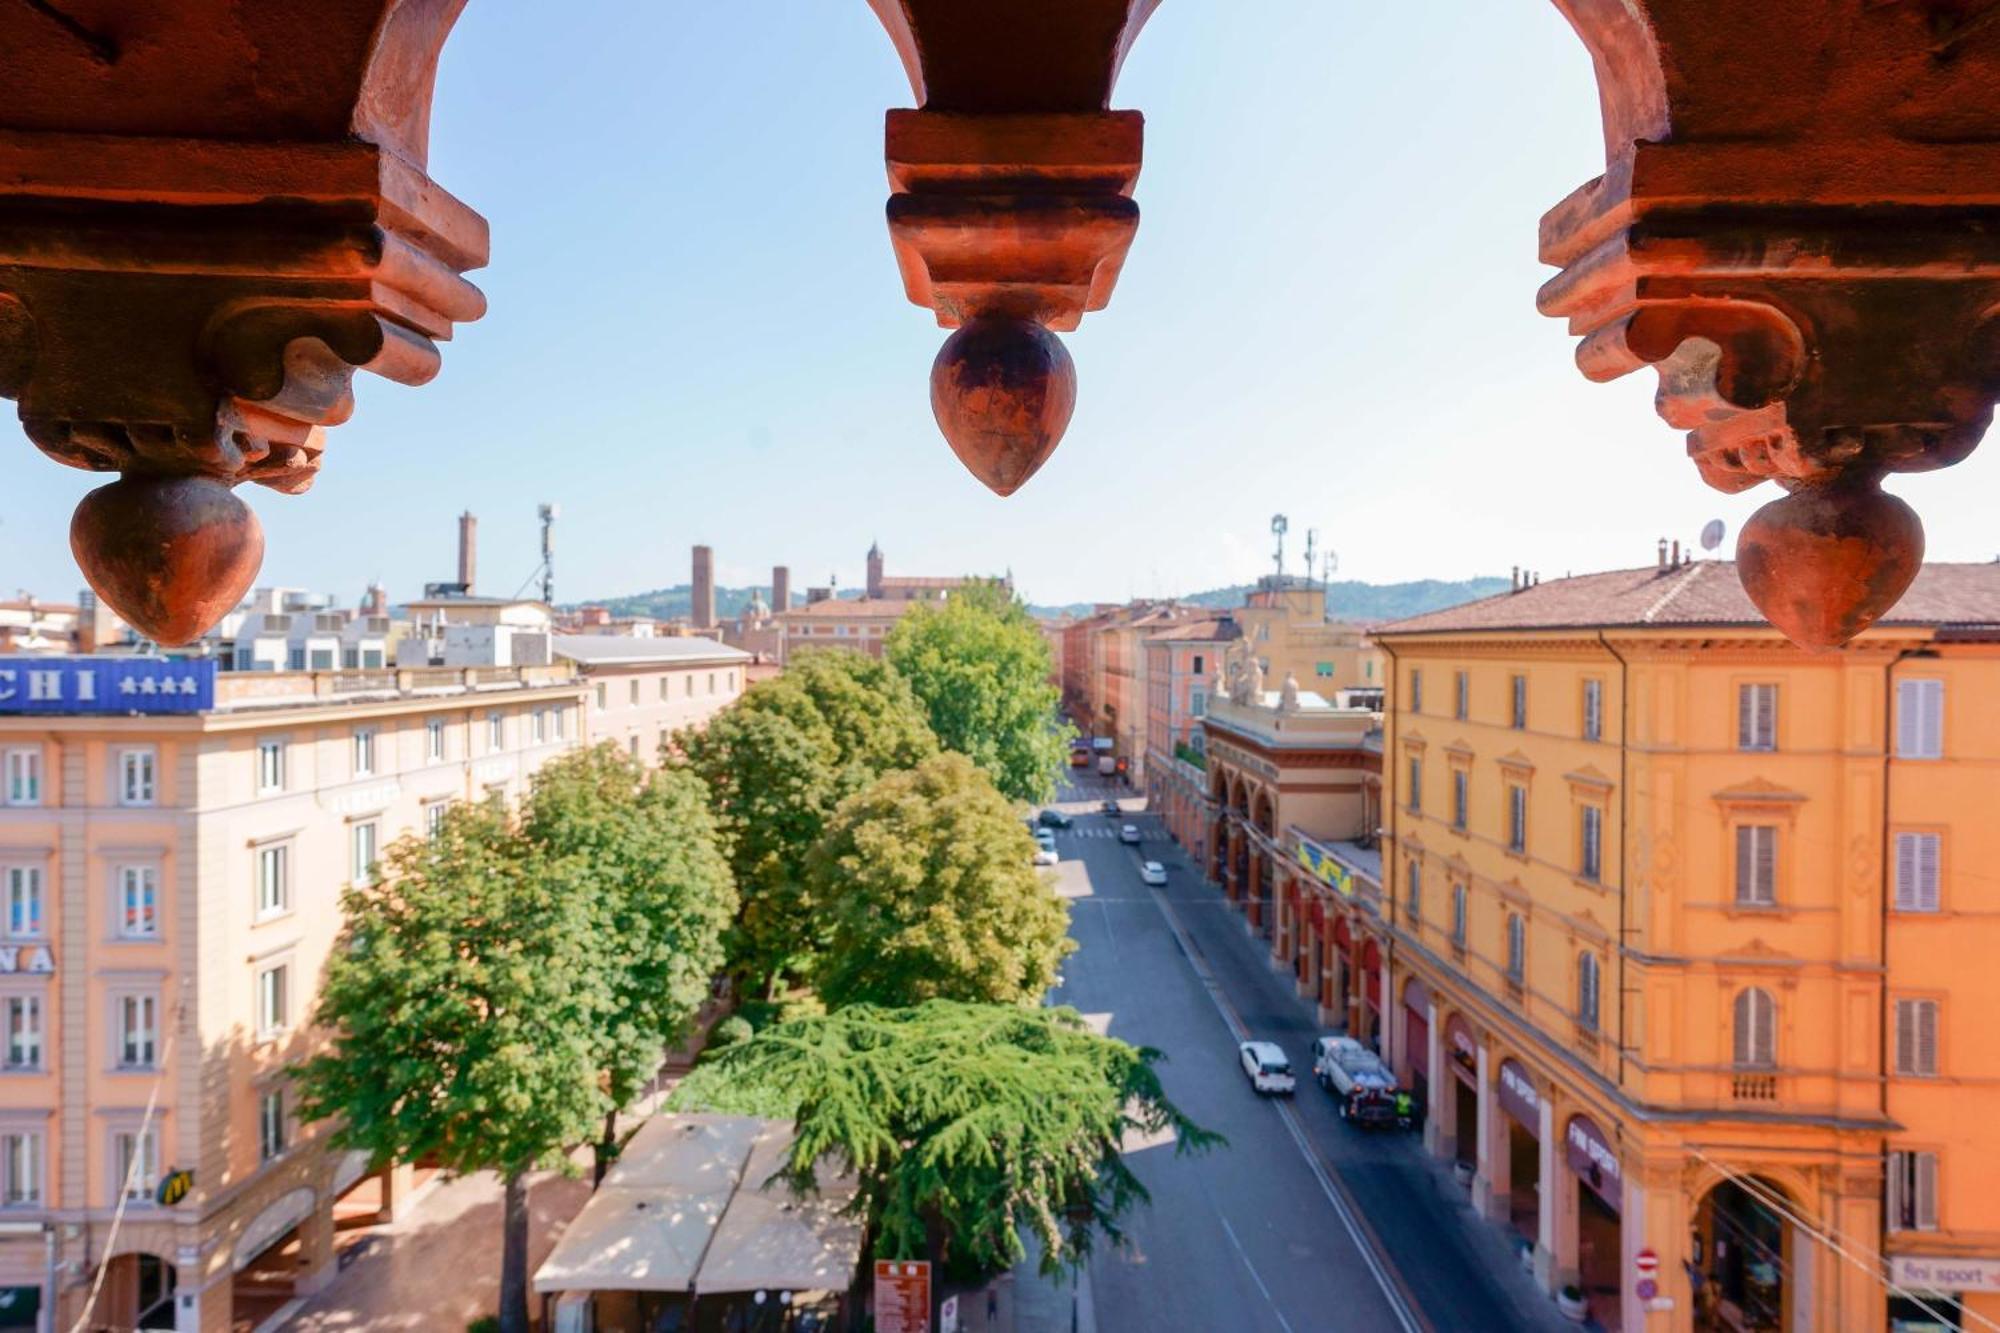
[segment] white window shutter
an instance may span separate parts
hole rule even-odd
[[[1934,1074],[1938,1071],[1937,1052],[1937,1029],[1938,1007],[1936,1001],[1919,1001],[1916,1005],[1916,1054],[1918,1071],[1925,1074]]]
[[[1888,1154],[1888,1165],[1886,1187],[1887,1229],[1892,1231],[1905,1229],[1907,1225],[1905,1175],[1908,1168],[1908,1154],[1893,1151]]]
[[[1748,989],[1738,992],[1734,1005],[1734,1039],[1733,1062],[1740,1067],[1751,1063],[1753,1046],[1751,1029],[1752,1015],[1752,992]]]
[[[1923,681],[1922,736],[1923,751],[1927,756],[1938,757],[1942,755],[1942,741],[1944,684],[1942,680]]]
[[[1750,749],[1753,742],[1753,708],[1752,697],[1753,687],[1746,685],[1739,686],[1738,749]]]
[[[1775,714],[1778,688],[1774,685],[1761,685],[1755,688],[1756,706],[1756,742],[1760,748],[1775,748]]]
[[[1898,1000],[1895,1005],[1895,1060],[1897,1073],[1912,1073],[1911,1060],[1914,1044],[1912,1006],[1910,1001]]]
[[[1924,834],[1917,837],[1917,887],[1918,893],[1917,910],[1934,912],[1940,909],[1940,880],[1941,836],[1937,834]]]
[[[1916,1167],[1916,1225],[1922,1229],[1935,1229],[1938,1225],[1937,1192],[1937,1155],[1933,1153],[1919,1153],[1915,1155]]]
[[[1896,835],[1895,907],[1899,910],[1918,910],[1917,834],[1903,833]]]
[[[1756,872],[1756,902],[1767,904],[1775,902],[1775,864],[1777,831],[1775,827],[1761,826],[1757,829],[1756,848],[1757,853]]]

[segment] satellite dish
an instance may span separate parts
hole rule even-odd
[[[1712,552],[1720,548],[1725,532],[1725,525],[1721,519],[1712,519],[1703,528],[1700,535],[1700,546],[1706,551]]]

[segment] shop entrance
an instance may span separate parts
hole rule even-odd
[[[1753,1333],[1776,1333],[1790,1327],[1789,1294],[1784,1278],[1791,1265],[1789,1229],[1772,1203],[1785,1196],[1776,1186],[1757,1178],[1747,1186],[1730,1179],[1719,1184],[1702,1199],[1696,1214],[1696,1239],[1703,1282],[1695,1309],[1695,1329]]]
[[[103,1290],[97,1309],[108,1327],[146,1330],[173,1329],[176,1325],[174,1305],[177,1277],[175,1268],[159,1256],[147,1253],[131,1254],[117,1255],[108,1261]]]
[[[1564,1136],[1565,1162],[1575,1178],[1578,1203],[1578,1283],[1587,1299],[1590,1316],[1608,1333],[1617,1333],[1622,1327],[1623,1259],[1620,1211],[1622,1203],[1622,1165],[1610,1141],[1589,1117],[1577,1114],[1569,1119]]]
[[[1523,1067],[1516,1059],[1501,1060],[1495,1082],[1496,1098],[1504,1120],[1509,1190],[1506,1202],[1508,1220],[1516,1232],[1533,1245],[1540,1245],[1541,1095]]]

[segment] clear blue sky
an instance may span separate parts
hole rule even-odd
[[[1584,50],[1549,3],[1375,6],[1352,0],[1286,0],[1254,6],[1167,0],[1135,46],[1114,101],[1148,115],[1141,226],[1112,304],[1069,337],[1081,386],[1066,442],[1023,493],[997,500],[960,468],[930,419],[925,376],[943,333],[903,296],[883,226],[882,111],[911,99],[891,47],[862,0],[773,0],[719,6],[568,0],[559,22],[531,0],[473,0],[445,50],[433,117],[432,174],[491,220],[490,313],[447,346],[441,376],[417,391],[361,375],[356,420],[334,431],[320,482],[302,498],[245,487],[270,541],[262,580],[335,591],[348,601],[377,576],[400,598],[452,572],[455,513],[480,515],[482,590],[511,593],[536,564],[535,504],[560,501],[558,597],[568,600],[685,582],[691,542],[715,545],[724,582],[763,581],[772,562],[791,564],[795,582],[860,582],[863,551],[879,538],[894,573],[1012,570],[1032,600],[1064,601],[1195,590],[1266,569],[1269,515],[1280,510],[1339,551],[1342,576],[1382,580],[1503,573],[1516,562],[1554,574],[1649,562],[1657,535],[1691,538],[1710,516],[1737,524],[1775,489],[1729,498],[1706,489],[1651,406],[1651,372],[1605,387],[1581,379],[1564,328],[1534,312],[1538,216],[1603,166],[1595,92]],[[40,458],[6,414],[15,459],[0,507],[0,589],[67,598],[81,585],[66,548],[68,513],[94,479]],[[1997,447],[1955,470],[1893,483],[1925,513],[1934,558],[1989,559]]]

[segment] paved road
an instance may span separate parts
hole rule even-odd
[[[1059,888],[1072,902],[1072,933],[1080,945],[1054,998],[1079,1009],[1117,1037],[1166,1052],[1162,1075],[1169,1095],[1199,1123],[1224,1133],[1230,1146],[1200,1157],[1176,1157],[1170,1145],[1143,1146],[1129,1157],[1154,1199],[1131,1219],[1129,1249],[1102,1251],[1090,1268],[1097,1324],[1106,1333],[1146,1330],[1537,1330],[1561,1327],[1551,1306],[1507,1266],[1505,1245],[1475,1221],[1411,1136],[1366,1134],[1339,1123],[1330,1101],[1306,1076],[1293,1102],[1262,1100],[1248,1089],[1234,1061],[1238,1033],[1280,1042],[1303,1074],[1313,1021],[1215,890],[1205,886],[1152,817],[1125,813],[1117,821],[1090,812],[1104,795],[1123,795],[1131,812],[1143,803],[1093,777],[1064,791],[1064,807],[1077,814],[1074,828],[1057,833]],[[1136,871],[1142,856],[1166,864],[1170,883],[1164,891],[1145,888]],[[1115,824],[1138,824],[1146,841],[1135,849],[1117,841]]]

